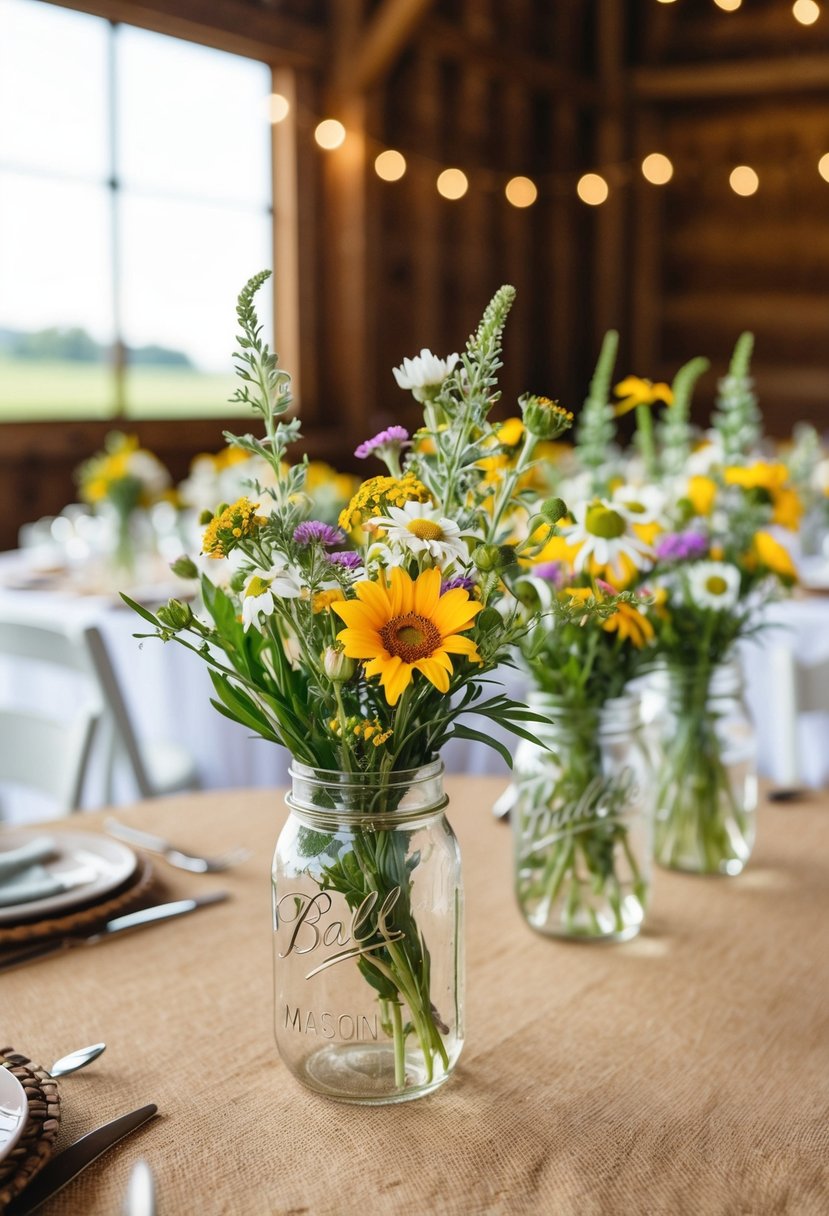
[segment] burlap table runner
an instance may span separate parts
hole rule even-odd
[[[273,1048],[269,861],[284,812],[280,795],[261,791],[212,793],[147,803],[128,816],[134,822],[213,852],[245,842],[255,857],[226,876],[163,875],[173,895],[228,887],[235,899],[180,920],[0,977],[0,1031],[39,1058],[104,1038],[107,1055],[64,1087],[62,1141],[143,1103],[157,1101],[161,1117],[116,1149],[43,1209],[45,1214],[108,1216],[119,1210],[131,1163],[144,1155],[155,1169],[163,1216],[336,1216],[384,1214],[612,1216],[818,1214],[829,1212],[829,1074],[826,1031],[829,1020],[829,798],[762,809],[756,858],[738,880],[695,878],[657,872],[650,930],[636,942],[610,947],[559,944],[527,930],[512,900],[510,828],[491,819],[490,807],[504,783],[488,778],[452,778],[450,816],[462,843],[467,887],[467,1042],[457,1076],[430,1098],[396,1107],[361,1109],[334,1104],[304,1092],[280,1063]],[[88,814],[76,822],[87,831],[99,818]]]

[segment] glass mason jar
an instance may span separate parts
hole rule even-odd
[[[419,769],[382,775],[323,771],[292,762],[292,788],[286,799],[291,812],[277,843],[273,865],[275,992],[275,1037],[283,1061],[306,1086],[331,1098],[372,1105],[424,1096],[447,1080],[460,1054],[463,1038],[463,901],[459,847],[444,813],[443,763],[438,760]]]
[[[671,665],[661,675],[665,690],[656,773],[655,857],[662,866],[695,873],[735,875],[741,872],[752,851],[755,835],[755,815],[758,798],[755,733],[744,701],[741,671],[736,659],[720,665]]]
[[[530,698],[531,706],[552,718],[550,726],[535,724],[539,745],[522,740],[516,752],[511,812],[515,858],[515,890],[522,913],[531,927],[547,935],[590,940],[623,941],[637,935],[645,917],[650,883],[651,841],[648,795],[650,784],[645,756],[639,741],[638,699],[631,695],[609,700],[600,708],[574,711],[553,698],[539,694]]]

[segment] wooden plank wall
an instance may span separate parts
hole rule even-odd
[[[368,89],[349,93],[349,68],[375,18],[391,11],[391,0],[259,0],[143,0],[142,22],[220,45],[228,44],[295,71],[300,230],[298,247],[302,408],[310,452],[349,467],[355,442],[392,421],[417,422],[417,410],[393,382],[391,368],[424,346],[444,354],[460,348],[496,287],[510,281],[519,290],[506,341],[502,415],[515,412],[515,398],[528,388],[579,407],[604,328],[613,324],[623,333],[618,370],[662,378],[693,354],[707,353],[715,364],[699,393],[698,416],[703,422],[736,333],[750,326],[757,335],[756,378],[771,429],[784,435],[798,416],[829,425],[829,185],[816,174],[816,159],[829,149],[829,19],[799,27],[782,0],[747,0],[736,13],[725,13],[708,0],[509,0],[396,0],[411,28],[383,74],[364,61]],[[101,443],[107,424],[3,426],[0,436],[0,547],[13,546],[19,523],[57,509],[72,498],[71,467]],[[194,451],[219,447],[222,421],[152,424],[131,427],[182,476]],[[338,110],[352,129],[345,150],[327,155],[313,145],[314,121]],[[591,168],[606,172],[612,191],[607,205],[590,209],[575,197],[576,178]],[[664,189],[645,184],[637,167],[642,155],[663,150],[676,162],[675,179]],[[385,184],[372,171],[375,154],[388,146],[405,152],[410,166],[402,181]],[[506,179],[520,172],[538,181],[539,200],[526,210],[514,209],[503,196]],[[762,176],[759,194],[742,200],[727,185],[728,167],[739,162],[754,164]],[[455,202],[439,197],[434,180],[450,164],[468,172],[469,193]],[[129,19],[132,0],[66,0],[67,4]]]

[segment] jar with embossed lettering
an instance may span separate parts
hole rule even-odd
[[[529,925],[543,934],[581,940],[625,941],[638,934],[647,909],[652,853],[648,766],[640,738],[639,697],[628,695],[608,700],[602,706],[574,709],[549,696],[535,694],[529,702],[551,720],[549,725],[534,724],[539,743],[521,742],[515,756],[513,784],[507,798],[513,829],[515,865],[515,890],[519,906]]]
[[[463,897],[459,848],[445,814],[442,761],[437,760],[419,769],[389,774],[321,771],[292,761],[292,788],[286,799],[291,812],[276,846],[273,867],[275,1034],[279,1053],[290,1070],[305,1086],[332,1099],[363,1104],[382,1104],[414,1099],[432,1091],[449,1079],[463,1043]]]

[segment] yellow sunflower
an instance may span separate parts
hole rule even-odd
[[[441,572],[435,568],[423,571],[415,581],[402,569],[396,567],[391,570],[391,583],[366,581],[355,585],[357,599],[334,604],[330,607],[348,626],[336,635],[347,657],[364,660],[366,677],[379,676],[389,705],[394,705],[412,680],[414,671],[419,671],[442,693],[447,692],[453,669],[450,654],[464,655],[472,661],[480,660],[475,643],[459,634],[470,628],[482,605],[471,600],[466,589],[455,588],[441,594]]]

